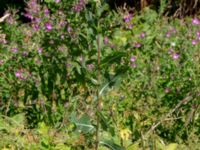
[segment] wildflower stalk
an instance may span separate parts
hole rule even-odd
[[[100,119],[98,113],[99,112],[101,111],[101,102],[99,93],[99,89],[98,87],[97,94],[97,98],[96,113],[97,120],[96,133],[96,139],[95,150],[98,150],[99,144],[99,137],[100,123]],[[101,61],[100,59],[101,55],[100,42],[100,37],[98,34],[97,39],[97,43],[98,59],[98,66],[97,70],[98,72],[97,79],[98,77],[98,82],[100,82],[100,65]]]

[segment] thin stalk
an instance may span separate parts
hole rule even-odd
[[[96,135],[96,139],[95,150],[98,150],[99,144],[99,135],[100,123],[100,119],[98,113],[99,112],[101,111],[101,102],[99,93],[99,89],[98,87],[97,94],[97,98],[96,113],[97,120]],[[100,41],[100,37],[98,34],[97,39],[97,43],[98,59],[98,70],[97,68],[98,73],[97,77],[98,79],[99,84],[100,82],[100,74],[101,76],[100,71],[101,55]]]

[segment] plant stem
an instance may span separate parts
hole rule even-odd
[[[98,113],[99,112],[101,111],[101,106],[100,106],[101,104],[99,92],[99,88],[98,87],[97,94],[97,98],[96,113],[97,120],[96,135],[96,139],[95,150],[98,150],[99,144],[99,133],[100,123],[100,119]],[[100,46],[100,37],[98,34],[97,39],[97,43],[98,59],[98,72],[97,79],[98,77],[98,82],[100,82],[100,61],[101,63],[100,59],[101,55]]]

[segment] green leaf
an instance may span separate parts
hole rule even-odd
[[[13,120],[14,123],[18,125],[23,125],[25,121],[25,116],[22,112],[21,114],[18,114],[12,117],[11,120]]]
[[[116,82],[117,83],[121,78],[121,75],[115,75],[114,77],[102,85],[100,91],[99,92],[99,96],[103,95],[107,89],[111,86],[114,86]]]
[[[38,127],[38,131],[41,135],[46,136],[48,135],[49,127],[43,122],[42,122],[38,124],[39,128]]]
[[[51,0],[43,0],[47,3],[53,3],[55,1]]]
[[[122,52],[116,51],[118,52],[114,52],[104,58],[101,62],[101,66],[103,67],[103,66],[115,63],[120,63],[122,57],[126,56],[126,52]]]
[[[103,126],[101,127],[105,130],[107,130],[108,126],[107,122],[108,124],[108,122],[101,112],[99,111],[97,111],[97,115],[99,116],[101,125]]]
[[[110,140],[102,140],[104,141],[100,141],[100,145],[102,145],[111,149],[112,150],[126,150],[124,148],[118,145],[112,141]]]
[[[172,144],[167,145],[164,150],[176,150],[178,145],[179,144],[174,143],[170,143]]]
[[[139,150],[140,148],[139,147],[139,143],[134,143],[136,144],[133,144],[129,146],[128,147],[126,150]]]
[[[9,126],[1,116],[0,117],[0,130],[7,130],[7,129]]]
[[[81,132],[86,133],[90,132],[94,130],[94,127],[95,126],[91,125],[90,121],[90,117],[86,114],[82,115],[80,119],[77,119],[76,114],[77,113],[73,113],[72,112],[70,121],[76,125],[77,129],[78,130],[83,131]]]
[[[165,10],[167,5],[167,1],[166,0],[162,0],[160,1],[160,5],[159,14],[162,15],[163,14]]]
[[[56,144],[55,149],[56,150],[70,150],[72,149],[64,144],[60,143],[58,144]]]

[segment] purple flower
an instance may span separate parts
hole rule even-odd
[[[179,59],[180,55],[178,53],[174,53],[172,56],[173,59],[175,60]]]
[[[45,27],[47,31],[51,31],[53,29],[52,25],[48,22],[46,22],[45,25]]]
[[[197,18],[193,18],[192,20],[192,24],[196,25],[200,25],[200,20]]]
[[[47,15],[49,14],[49,9],[47,7],[44,11],[44,14]]]
[[[43,50],[42,48],[39,48],[38,51],[39,54],[41,54]]]
[[[72,29],[69,25],[67,28],[68,33],[71,33]]]
[[[200,31],[199,31],[196,33],[197,37],[200,37]]]
[[[138,67],[137,66],[135,63],[131,63],[131,67],[134,68]]]
[[[129,13],[129,14],[124,16],[123,19],[125,23],[126,21],[126,23],[131,21],[132,17],[133,17],[133,15]]]
[[[66,25],[66,21],[60,21],[59,25],[62,27]]]
[[[24,14],[24,16],[32,20],[35,18],[31,15],[31,14],[27,12],[27,13]]]
[[[177,31],[174,27],[172,30],[171,28],[171,33],[174,33],[174,35]]]
[[[105,45],[107,45],[109,40],[108,41],[108,37],[106,36],[105,36],[103,41]]]
[[[89,71],[93,70],[94,66],[93,64],[88,64],[87,67]]]
[[[16,77],[18,78],[22,78],[22,71],[20,70],[18,70],[15,74]]]
[[[193,39],[195,40],[192,40],[192,45],[196,45],[197,44],[197,40]]]
[[[32,20],[36,17],[34,16],[39,16],[40,8],[40,6],[37,2],[37,0],[29,0],[27,3],[26,9],[25,7],[26,13],[25,12],[24,16]]]
[[[59,3],[61,1],[59,0],[55,0],[56,3]]]
[[[138,66],[135,64],[136,58],[136,56],[131,56],[130,61],[131,64],[130,65],[132,68],[136,68]]]
[[[129,24],[128,27],[128,29],[132,29],[133,28],[133,24]]]
[[[82,10],[83,10],[84,7],[86,3],[85,4],[85,0],[80,0],[75,6],[74,4],[73,10],[78,13]]]
[[[85,0],[80,0],[79,3],[81,5],[85,5]]]
[[[0,64],[1,66],[4,62],[5,61],[0,59]]]
[[[37,24],[33,24],[32,27],[35,31],[38,31],[40,28],[41,27]]]
[[[74,6],[74,11],[78,13],[79,12],[82,10],[82,7],[78,4]]]
[[[80,56],[79,60],[82,64],[84,60],[84,57],[82,56]]]
[[[168,39],[171,35],[171,33],[169,32],[168,33],[167,31],[166,36]]]
[[[23,52],[23,56],[28,56],[28,52],[24,51]]]
[[[33,0],[31,1],[30,2],[30,6],[35,7],[37,4],[38,3],[34,0]]]
[[[196,34],[197,39],[200,40],[200,32],[199,30]]]
[[[131,56],[130,60],[132,63],[136,61],[136,57],[135,56]]]
[[[142,47],[141,46],[141,43],[137,42],[136,44],[135,42],[135,47],[138,48]]]
[[[40,23],[41,21],[41,19],[39,18],[34,18],[34,22],[36,23]]]
[[[18,48],[12,48],[12,52],[14,53],[18,52]]]
[[[172,90],[170,88],[166,88],[165,91],[165,93],[168,93]]]
[[[111,49],[115,48],[115,45],[114,44],[110,44],[110,48],[113,48]]]
[[[169,48],[168,50],[168,54],[172,54],[174,52],[173,48]]]
[[[143,31],[140,35],[140,38],[144,38],[146,35]]]

